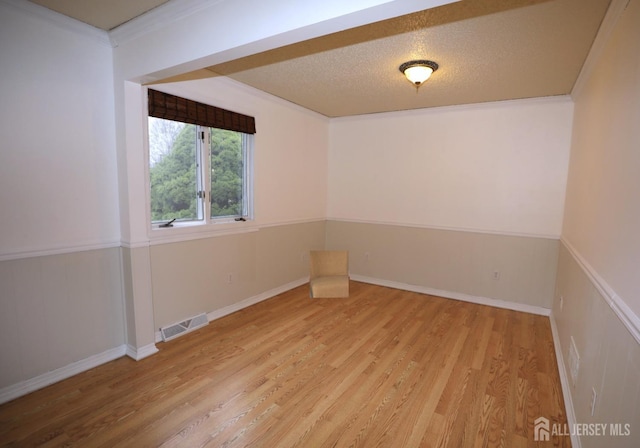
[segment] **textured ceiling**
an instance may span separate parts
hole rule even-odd
[[[223,75],[330,117],[568,94],[572,91],[611,0],[462,0],[455,3],[321,37],[211,67],[164,81],[193,79]],[[162,4],[168,0],[31,0],[36,3],[108,31]],[[399,64],[412,59],[432,59],[441,66],[418,91],[398,71]]]
[[[331,117],[440,106],[558,95],[570,93],[589,51],[609,4],[609,0],[558,0],[546,1],[502,0],[464,1],[342,32],[208,68],[213,71]],[[432,59],[441,66],[417,92],[398,70],[399,64],[412,59]]]
[[[108,31],[168,1],[169,0],[29,0],[59,13],[69,16],[98,28]]]

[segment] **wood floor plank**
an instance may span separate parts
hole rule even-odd
[[[548,318],[352,281],[349,299],[310,299],[305,285],[217,320],[190,334],[158,345],[159,353],[138,362],[121,358],[0,406],[0,446],[180,447],[204,446],[217,447],[419,447],[505,447],[538,446],[533,439],[534,420],[542,415],[554,423],[567,423]],[[571,446],[568,436],[552,439],[552,446]]]

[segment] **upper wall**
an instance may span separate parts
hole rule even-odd
[[[171,2],[158,8],[150,13],[123,25],[109,34],[115,45],[113,54],[114,89],[118,162],[121,237],[124,245],[132,247],[145,244],[148,240],[145,213],[145,186],[140,175],[144,169],[143,126],[140,118],[144,100],[140,85],[252,54],[349,28],[449,3],[456,0],[422,0],[409,2],[398,0],[360,0],[356,2],[345,2],[341,0],[311,0],[304,2],[293,2],[286,0],[274,0],[267,3],[257,0],[243,0],[211,2],[195,0],[184,5]]]
[[[621,298],[636,315],[640,317],[640,277],[637,270],[640,265],[640,203],[638,195],[640,188],[640,69],[640,0],[631,0],[622,14],[611,37],[607,42],[590,75],[575,97],[575,115],[565,215],[562,236],[595,272],[609,295]]]
[[[254,199],[255,223],[261,225],[281,224],[307,220],[325,219],[326,206],[327,176],[328,119],[320,115],[226,78],[219,77],[206,79],[156,85],[155,89],[256,117],[256,131],[254,143]]]
[[[3,215],[0,237],[0,258],[18,257],[22,254],[78,247],[97,247],[118,242],[119,236],[112,64],[112,50],[105,39],[101,42],[73,29],[0,1],[0,99],[0,133],[2,137],[0,152],[0,199]]]
[[[417,0],[409,2],[401,0],[362,0],[346,2],[342,0],[307,0],[303,2],[293,2],[289,0],[246,0],[218,1],[194,0],[187,2],[174,2],[161,6],[151,13],[126,23],[109,34],[116,47],[114,54],[117,78],[146,82],[169,77],[245,56],[350,28],[454,2],[460,0]]]
[[[364,221],[550,237],[559,237],[561,228],[572,121],[572,103],[567,98],[514,101],[363,116],[332,120],[330,128],[329,175],[329,198],[328,215],[330,219]],[[428,94],[428,87],[418,94]]]

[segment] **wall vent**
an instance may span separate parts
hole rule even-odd
[[[168,341],[182,335],[197,329],[206,325],[209,323],[206,313],[202,313],[184,321],[167,326],[160,329],[161,336],[163,341]]]

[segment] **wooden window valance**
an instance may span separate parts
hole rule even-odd
[[[256,134],[255,118],[250,116],[245,115],[213,106],[150,89],[148,89],[148,116],[204,126],[217,128],[250,134]]]

